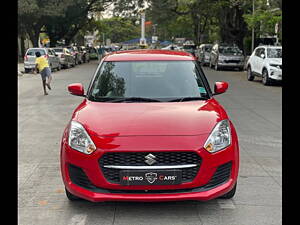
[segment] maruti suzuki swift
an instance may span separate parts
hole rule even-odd
[[[85,199],[93,202],[110,201],[168,201],[191,200],[205,201],[216,198],[232,198],[236,192],[239,163],[239,145],[236,131],[225,110],[213,96],[225,92],[229,85],[225,82],[216,82],[212,91],[206,78],[196,58],[189,53],[165,50],[131,50],[121,51],[106,55],[99,64],[86,92],[82,84],[76,83],[68,85],[68,89],[71,94],[84,97],[80,105],[75,109],[69,122],[64,131],[61,143],[61,171],[66,193],[69,200]]]

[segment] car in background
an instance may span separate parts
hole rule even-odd
[[[68,49],[73,56],[75,61],[75,65],[81,64],[83,60],[82,59],[82,53],[77,50],[79,49],[75,46],[67,46],[66,48]]]
[[[247,78],[249,81],[253,81],[255,77],[255,76],[260,77],[262,77],[262,83],[265,85],[269,85],[273,83],[275,81],[282,81],[282,47],[280,46],[258,46],[253,52],[249,58],[246,68],[247,68]]]
[[[197,49],[195,54],[198,59],[198,60],[202,66],[209,65],[210,61],[210,55],[212,48],[213,45],[211,44],[201,44],[198,49]]]
[[[187,43],[189,44],[184,44],[182,50],[189,53],[193,55],[195,55],[196,50],[197,46],[195,44]]]
[[[181,49],[176,45],[171,45],[173,44],[169,45],[160,49],[165,50],[177,50],[177,51]]]
[[[244,68],[244,64],[245,58],[243,54],[243,51],[239,49],[236,45],[220,44],[215,44],[212,48],[210,55],[210,62],[209,66],[212,68],[213,66],[215,70],[218,70],[222,68],[238,68],[241,72]]]
[[[78,48],[79,52],[81,52],[82,56],[82,62],[85,63],[90,61],[89,54],[87,48],[85,46],[81,46],[79,47]]]
[[[114,201],[176,201],[191,200],[206,201],[217,198],[230,199],[235,195],[237,184],[239,165],[239,145],[236,131],[227,113],[214,96],[226,92],[229,83],[223,82],[216,82],[212,91],[203,71],[195,57],[188,53],[180,51],[158,50],[146,50],[122,51],[106,55],[98,66],[86,93],[82,84],[76,83],[68,85],[68,90],[71,94],[84,97],[79,106],[75,109],[63,133],[61,140],[60,164],[61,172],[67,198],[71,201],[85,199],[93,202]]]
[[[89,50],[89,54],[90,60],[99,60],[100,58],[100,56],[98,50],[94,47],[90,47]]]
[[[28,73],[32,71],[35,67],[35,63],[36,57],[35,53],[38,52],[42,53],[41,54],[41,57],[45,57],[48,61],[48,63],[51,69],[52,70],[57,69],[58,71],[61,67],[59,60],[59,59],[52,50],[53,49],[45,48],[28,48],[26,52],[24,58],[24,69],[25,73]]]
[[[63,68],[67,68],[74,67],[75,65],[75,60],[74,58],[68,49],[63,47],[55,47],[53,49],[58,56],[61,64]]]

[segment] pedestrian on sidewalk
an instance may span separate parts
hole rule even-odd
[[[48,63],[47,59],[43,57],[41,57],[41,53],[39,52],[37,52],[35,53],[36,57],[36,62],[35,60],[36,65],[34,71],[34,73],[36,73],[38,69],[41,75],[43,86],[44,91],[44,95],[48,95],[47,91],[46,90],[46,85],[50,91],[51,89],[51,88],[50,84],[52,79],[51,70]],[[45,80],[49,79],[48,80],[48,81]]]

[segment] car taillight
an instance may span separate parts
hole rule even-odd
[[[24,61],[27,61],[28,59],[27,55],[24,56]]]
[[[47,54],[44,56],[47,60],[49,57],[49,55]]]

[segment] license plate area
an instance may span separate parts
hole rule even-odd
[[[182,174],[181,170],[121,170],[119,174],[120,176],[120,184],[123,185],[127,186],[134,185],[177,185],[182,183]]]

